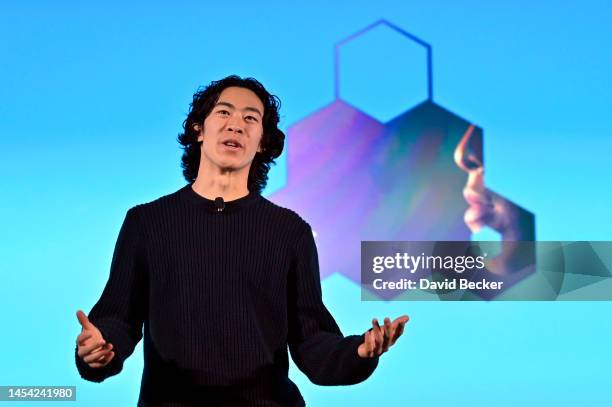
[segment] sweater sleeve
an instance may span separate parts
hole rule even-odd
[[[334,319],[323,303],[321,290],[317,251],[310,226],[302,235],[297,246],[295,260],[289,278],[289,332],[288,343],[293,360],[301,371],[314,383],[320,385],[345,385],[358,383],[366,379],[372,374],[378,363],[378,356],[371,358],[360,358],[357,349],[364,340],[364,335],[353,335],[344,337]]]
[[[124,360],[131,355],[136,345],[142,337],[142,327],[146,312],[147,293],[146,266],[142,244],[142,235],[137,212],[137,206],[127,212],[116,243],[112,259],[109,278],[101,296],[90,312],[88,318],[101,332],[104,339],[113,344],[115,356],[109,364],[102,368],[90,368],[78,355],[75,348],[76,365],[81,377],[89,381],[100,382],[122,371]]]

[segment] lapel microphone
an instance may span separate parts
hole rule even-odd
[[[223,198],[221,197],[217,197],[214,201],[215,207],[217,212],[222,212],[225,208],[225,203]]]

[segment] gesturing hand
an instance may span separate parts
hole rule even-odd
[[[77,355],[92,368],[100,368],[105,366],[112,360],[115,355],[112,344],[106,342],[98,328],[93,325],[83,311],[79,310],[76,315],[82,327],[82,331],[77,337]]]
[[[409,318],[406,314],[391,322],[388,317],[384,319],[384,325],[380,327],[377,319],[373,319],[372,322],[373,327],[365,333],[365,339],[358,349],[358,355],[362,358],[371,358],[376,355],[380,355],[388,350],[397,340],[403,333],[405,324],[408,322]]]

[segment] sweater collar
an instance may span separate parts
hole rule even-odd
[[[215,200],[210,200],[199,194],[192,188],[192,184],[188,184],[180,189],[180,194],[185,200],[214,212],[217,212],[218,206]],[[249,192],[249,194],[234,200],[224,202],[223,213],[228,213],[237,211],[246,208],[259,200],[261,196],[255,192]]]

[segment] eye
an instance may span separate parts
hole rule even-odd
[[[245,117],[245,120],[254,122],[258,122],[258,120],[255,116],[249,115]]]
[[[229,115],[229,111],[222,109],[220,110],[219,111],[218,109],[217,114],[223,115],[226,116],[224,115]]]

